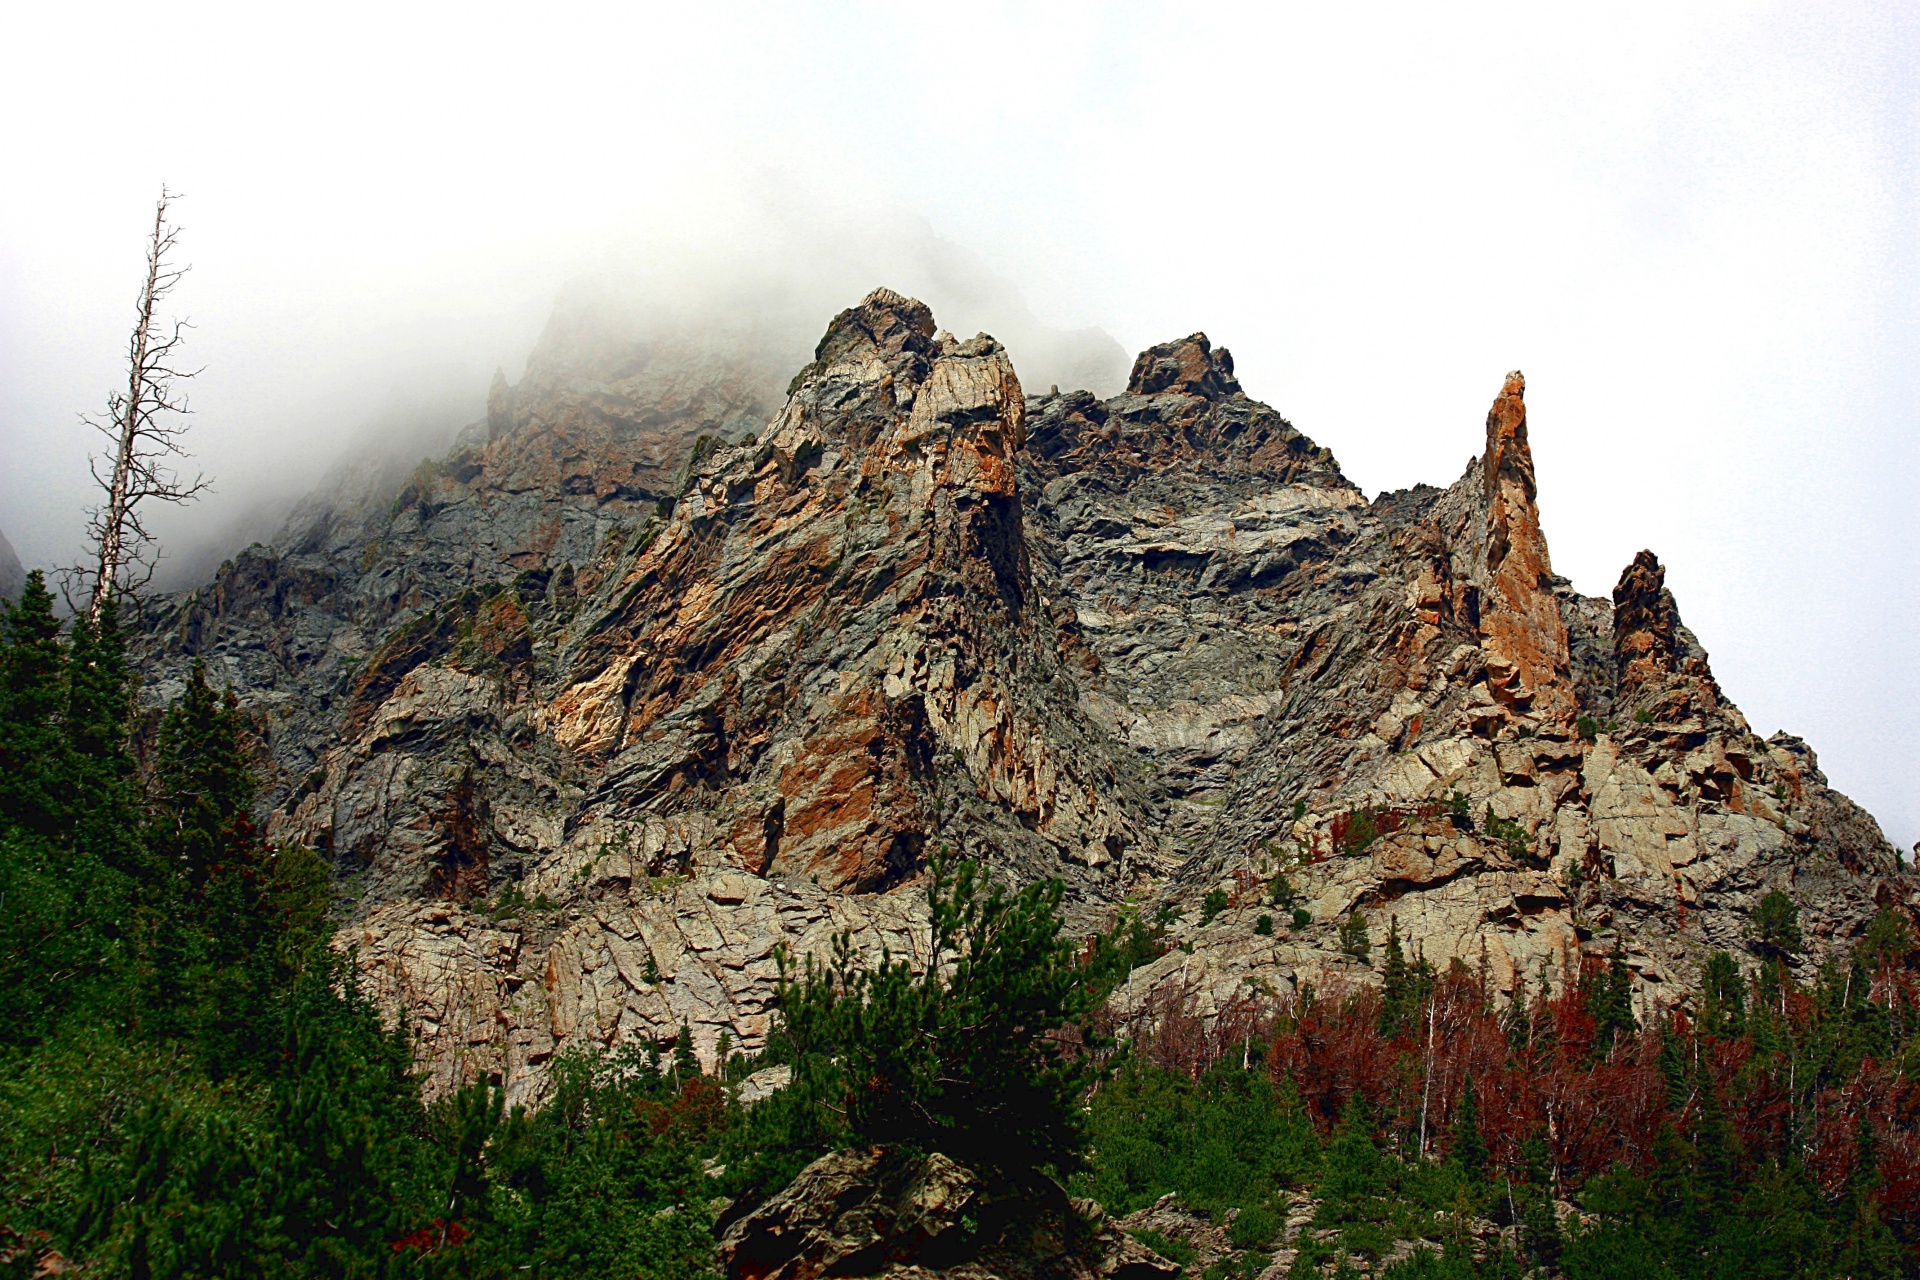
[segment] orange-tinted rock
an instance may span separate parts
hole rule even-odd
[[[1672,593],[1665,587],[1665,569],[1651,552],[1642,550],[1624,571],[1613,592],[1617,695],[1621,709],[1644,713],[1671,724],[1694,718],[1718,718],[1725,704],[1702,648],[1681,622]]]
[[[1006,355],[991,339],[938,336],[924,305],[880,289],[835,319],[789,401],[754,447],[720,451],[700,466],[665,524],[624,565],[609,608],[580,639],[569,681],[543,715],[548,730],[608,776],[622,806],[649,804],[662,789],[688,792],[671,804],[715,805],[733,785],[773,786],[782,812],[778,846],[764,852],[765,869],[851,890],[885,889],[915,871],[958,761],[969,788],[1084,865],[1109,860],[1109,837],[1125,844],[1126,820],[1076,776],[1078,768],[1045,740],[1074,715],[1067,703],[1044,715],[1039,708],[1067,692],[1051,616],[1033,611],[1012,454],[1022,442],[1025,401]],[[1064,807],[1055,796],[1066,787],[1077,799]]]
[[[1523,375],[1511,372],[1488,414],[1481,467],[1486,507],[1485,565],[1488,576],[1480,620],[1490,686],[1498,698],[1545,722],[1564,722],[1574,715],[1568,633],[1553,587],[1550,560],[1537,509],[1534,468],[1527,433]]]
[[[435,1091],[498,1070],[515,1101],[534,1099],[555,1053],[691,1031],[698,1052],[765,1043],[781,946],[818,956],[842,930],[921,963],[927,928],[915,876],[929,850],[945,845],[1015,881],[1062,877],[1072,928],[1102,928],[1125,894],[1170,909],[1179,951],[1137,973],[1125,999],[1186,1001],[1211,1018],[1254,991],[1371,979],[1338,951],[1338,923],[1356,909],[1435,963],[1483,964],[1498,989],[1561,972],[1585,925],[1618,932],[1648,992],[1686,976],[1706,946],[1737,946],[1758,895],[1784,885],[1801,901],[1815,963],[1906,884],[1873,820],[1828,787],[1805,743],[1755,737],[1720,693],[1650,554],[1634,561],[1609,605],[1553,577],[1537,506],[1521,378],[1510,377],[1485,422],[1485,451],[1453,485],[1364,496],[1330,454],[1240,387],[1230,356],[1199,333],[1143,352],[1124,393],[1026,395],[997,342],[941,334],[924,305],[880,289],[834,318],[799,378],[694,333],[637,345],[598,338],[561,314],[518,387],[496,379],[487,414],[442,461],[304,506],[280,541],[239,555],[209,587],[149,614],[149,699],[160,700],[196,654],[232,676],[267,740],[275,838],[313,842],[355,883],[350,932],[371,991],[412,1018]],[[1275,910],[1268,886],[1283,865],[1307,919]]]

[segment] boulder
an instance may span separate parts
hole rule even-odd
[[[724,1227],[718,1257],[728,1280],[809,1280],[821,1276],[847,1277],[939,1275],[981,1280],[1048,1276],[1071,1280],[1177,1280],[1180,1269],[1112,1226],[1091,1202],[1070,1201],[1055,1184],[1021,1187],[993,1184],[941,1154],[911,1155],[879,1147],[832,1152],[810,1164],[786,1189]]]

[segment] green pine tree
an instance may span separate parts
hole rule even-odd
[[[5,645],[0,651],[0,824],[48,840],[70,838],[78,797],[64,718],[68,700],[66,651],[59,637],[60,625],[40,571],[29,574],[19,601],[5,609]]]
[[[1470,1180],[1477,1183],[1484,1180],[1488,1169],[1489,1153],[1480,1128],[1478,1099],[1472,1077],[1468,1075],[1465,1080],[1462,1101],[1455,1114],[1450,1139],[1450,1154]]]
[[[1586,1004],[1596,1026],[1595,1052],[1602,1057],[1609,1053],[1621,1036],[1633,1034],[1639,1027],[1632,1011],[1632,975],[1626,964],[1622,943],[1616,938],[1607,966],[1590,980]]]
[[[1365,963],[1370,955],[1371,945],[1367,921],[1363,913],[1356,907],[1343,919],[1338,932],[1339,945],[1342,952]]]
[[[1798,921],[1798,908],[1788,895],[1778,890],[1772,890],[1765,894],[1753,914],[1752,927],[1754,942],[1764,954],[1783,961],[1798,953],[1804,942]]]
[[[113,1001],[117,975],[127,965],[137,924],[129,907],[124,869],[138,845],[133,770],[125,752],[126,678],[111,614],[98,627],[79,626],[69,653],[41,575],[35,572],[0,621],[0,1048],[33,1044],[89,1005]]]
[[[1717,1038],[1737,1037],[1745,1031],[1745,993],[1743,980],[1733,959],[1726,951],[1716,950],[1710,955],[1702,973],[1702,995],[1698,1009],[1701,1031]]]
[[[1080,1095],[1091,1078],[1091,1063],[1055,1037],[1064,1026],[1087,1034],[1101,984],[1077,962],[1075,944],[1061,935],[1062,884],[1052,881],[1007,892],[974,863],[949,864],[942,856],[927,869],[934,967],[918,976],[907,962],[886,956],[873,965],[854,955],[849,937],[839,938],[831,967],[809,963],[804,975],[784,977],[779,990],[782,1050],[793,1063],[793,1099],[813,1111],[819,1131],[839,1131],[849,1142],[914,1145],[1017,1178],[1049,1170],[1062,1177],[1078,1167],[1086,1138]]]
[[[1406,1029],[1417,1010],[1422,994],[1418,989],[1412,972],[1406,961],[1397,930],[1397,917],[1390,917],[1389,933],[1384,946],[1384,958],[1381,968],[1382,986],[1379,1028],[1382,1035],[1390,1038],[1399,1035]]]

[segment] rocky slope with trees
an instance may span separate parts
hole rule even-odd
[[[148,603],[126,654],[117,595],[64,624],[37,573],[0,622],[0,1263],[7,1275],[576,1276],[751,1280],[831,1274],[993,1280],[1254,1280],[1910,1274],[1920,1236],[1920,962],[1910,872],[1795,738],[1758,739],[1719,689],[1651,554],[1637,556],[1607,603],[1554,578],[1537,514],[1520,375],[1501,387],[1477,458],[1454,486],[1364,498],[1325,451],[1238,387],[1230,358],[1199,335],[1143,353],[1122,395],[1026,395],[999,344],[940,333],[924,306],[882,290],[840,315],[792,382],[747,347],[694,333],[623,344],[566,315],[451,455],[402,475],[352,468],[200,591]]]
[[[305,505],[274,545],[248,548],[203,589],[155,603],[141,620],[149,700],[165,702],[199,660],[251,715],[262,746],[270,835],[319,849],[334,868],[340,938],[379,997],[408,1016],[438,1092],[496,1073],[514,1098],[539,1097],[545,1064],[569,1044],[670,1043],[685,1025],[703,1061],[765,1039],[778,946],[818,955],[845,928],[870,950],[924,951],[915,876],[941,844],[1025,882],[1060,877],[1073,927],[1090,934],[1124,913],[1153,922],[1167,949],[1115,997],[1129,1015],[1380,980],[1371,959],[1392,929],[1409,954],[1484,971],[1497,994],[1564,986],[1584,955],[1622,949],[1640,1010],[1677,999],[1716,948],[1756,965],[1770,952],[1752,917],[1769,892],[1797,907],[1802,976],[1861,936],[1881,907],[1909,910],[1914,884],[1872,819],[1827,785],[1806,743],[1757,737],[1722,693],[1649,553],[1626,568],[1610,602],[1580,596],[1553,574],[1537,512],[1522,377],[1509,374],[1486,421],[1482,452],[1456,483],[1365,498],[1325,450],[1241,389],[1228,354],[1198,335],[1143,352],[1122,395],[1027,394],[998,343],[939,333],[926,307],[881,289],[838,317],[790,386],[749,352],[693,338],[613,348],[558,318],[518,386],[495,385],[487,422],[397,486],[345,484]]]

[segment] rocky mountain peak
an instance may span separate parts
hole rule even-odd
[[[1041,461],[1046,480],[1072,473],[1101,477],[1103,483],[1154,490],[1186,483],[1174,469],[1251,492],[1262,486],[1310,477],[1316,483],[1351,489],[1330,452],[1316,445],[1270,407],[1247,397],[1233,374],[1232,358],[1225,348],[1213,348],[1204,332],[1150,348],[1138,357],[1126,391],[1104,402],[1083,391],[1037,398],[1031,408],[1029,452]]]
[[[1231,354],[1226,348],[1214,349],[1205,333],[1195,333],[1186,338],[1148,348],[1137,357],[1130,374],[1127,392],[1134,395],[1180,394],[1218,400],[1242,394],[1242,389],[1234,374]]]
[[[1528,503],[1536,499],[1536,488],[1533,462],[1527,436],[1524,375],[1517,370],[1508,373],[1487,417],[1482,472],[1488,498],[1493,500],[1501,483],[1509,480],[1517,485]]]
[[[1665,585],[1665,569],[1651,550],[1642,550],[1623,571],[1612,593],[1614,609],[1614,632],[1618,677],[1623,687],[1642,685],[1673,670],[1688,651],[1680,639],[1681,627],[1675,600]]]
[[[926,305],[881,288],[837,315],[799,375],[716,330],[609,337],[576,313],[559,314],[518,386],[495,379],[486,422],[393,493],[340,494],[294,538],[238,557],[205,589],[155,604],[144,619],[148,697],[165,699],[196,656],[255,714],[270,769],[272,834],[323,849],[337,869],[343,929],[371,988],[410,1017],[435,1090],[497,1071],[514,1099],[539,1097],[550,1057],[569,1046],[671,1041],[684,1024],[708,1060],[720,1042],[757,1049],[769,1027],[779,947],[823,955],[844,930],[864,949],[927,959],[920,868],[941,844],[1016,881],[1061,878],[1073,927],[1092,932],[1130,899],[1180,947],[1138,971],[1115,1003],[1121,1017],[1180,1007],[1212,1019],[1263,993],[1378,981],[1350,945],[1353,918],[1434,962],[1484,966],[1496,990],[1563,982],[1581,954],[1623,943],[1644,1005],[1695,971],[1709,948],[1745,949],[1747,912],[1773,887],[1801,901],[1814,965],[1912,887],[1873,819],[1827,787],[1804,743],[1756,738],[1720,693],[1650,554],[1636,558],[1609,603],[1553,577],[1538,507],[1521,375],[1509,374],[1487,417],[1484,452],[1457,482],[1365,499],[1325,450],[1239,387],[1228,355],[1199,334],[1143,352],[1126,392],[1026,395],[1000,342],[941,333]]]
[[[1485,505],[1484,572],[1487,580],[1480,626],[1491,688],[1500,700],[1543,722],[1570,723],[1576,709],[1568,632],[1554,588],[1550,558],[1537,507],[1534,467],[1528,440],[1523,375],[1518,371],[1509,373],[1486,419],[1486,447],[1479,464]]]
[[[823,367],[871,352],[883,358],[904,351],[925,352],[936,331],[931,310],[923,303],[878,286],[855,306],[839,313],[829,325],[815,351],[815,362]]]
[[[1621,710],[1641,713],[1672,724],[1690,720],[1734,720],[1746,727],[1738,712],[1727,705],[1708,665],[1708,656],[1691,631],[1682,624],[1675,598],[1665,584],[1665,569],[1651,551],[1642,550],[1624,570],[1612,594],[1616,696]]]

